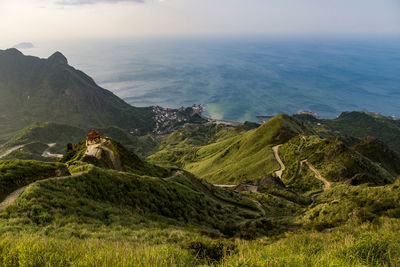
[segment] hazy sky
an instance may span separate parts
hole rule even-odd
[[[54,40],[85,38],[106,38],[154,35],[235,35],[246,34],[301,35],[313,35],[317,34],[332,35],[344,34],[348,35],[391,34],[400,34],[400,0],[126,0],[122,1],[114,0],[0,0],[0,22],[1,44],[12,44],[25,41]]]

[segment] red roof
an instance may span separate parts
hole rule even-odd
[[[93,138],[91,139],[95,138],[98,138],[102,136],[104,134],[101,132],[93,131],[91,132],[86,135],[88,138]]]

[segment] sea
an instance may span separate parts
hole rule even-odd
[[[309,110],[324,118],[334,118],[344,111],[361,110],[375,112],[390,116],[400,117],[400,38],[392,37],[326,38],[298,37],[294,38],[250,37],[204,37],[200,38],[184,37],[135,38],[112,40],[81,40],[34,43],[35,48],[21,50],[24,54],[37,56],[46,58],[56,51],[63,53],[68,59],[70,64],[88,74],[102,87],[111,91],[132,105],[141,107],[158,105],[173,108],[198,104],[203,105],[205,115],[218,119],[234,121],[257,121],[256,116],[269,116],[281,113],[295,114],[300,110]]]

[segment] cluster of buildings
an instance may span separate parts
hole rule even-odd
[[[162,134],[171,130],[177,126],[189,122],[191,117],[197,114],[200,116],[204,108],[200,105],[194,105],[188,108],[182,107],[178,109],[165,108],[158,106],[153,106],[153,110],[155,122],[155,126],[154,133],[158,134]]]

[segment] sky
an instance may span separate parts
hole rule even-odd
[[[169,35],[174,36],[187,35],[194,36],[213,35],[217,36],[246,35],[283,35],[287,36],[302,35],[400,35],[400,0],[0,0],[0,30],[1,36],[0,45],[11,45],[21,42],[27,42],[59,40],[71,40],[97,38],[122,38],[140,36],[162,36]]]

